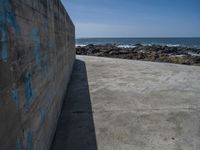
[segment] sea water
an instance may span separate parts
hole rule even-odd
[[[135,44],[150,45],[154,45],[152,44],[159,45],[164,45],[174,47],[178,47],[178,46],[194,48],[200,48],[200,38],[77,38],[76,41],[76,46],[84,46],[90,44],[95,44],[93,45],[100,44],[102,45],[107,44],[114,44],[120,47],[134,47]]]

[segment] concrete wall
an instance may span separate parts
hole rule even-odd
[[[60,1],[61,0],[0,0],[0,150],[8,150],[12,149],[17,150],[29,150],[33,149],[38,150],[44,150],[49,149],[54,133],[61,108],[62,102],[70,76],[75,57],[75,41],[74,26]]]

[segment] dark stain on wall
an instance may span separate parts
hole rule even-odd
[[[29,150],[46,150],[50,147],[55,131],[63,100],[70,77],[75,58],[75,28],[70,18],[60,0],[0,0],[0,123],[0,149]]]

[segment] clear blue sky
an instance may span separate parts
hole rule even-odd
[[[62,0],[63,3],[75,25],[76,29],[76,38],[83,37],[200,37],[200,0]]]

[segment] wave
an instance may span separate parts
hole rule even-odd
[[[131,45],[119,45],[116,47],[121,48],[135,48],[137,46]]]
[[[86,44],[77,44],[74,46],[79,47],[84,47],[88,45]]]
[[[195,53],[191,52],[188,52],[188,54],[192,56],[196,56],[200,57],[200,54]]]
[[[181,45],[179,44],[151,44],[153,43],[149,44],[151,43],[147,43],[145,44],[140,44],[143,46],[149,46],[158,45],[172,47],[181,47]],[[133,45],[129,44],[131,45],[119,45],[116,47],[123,48],[133,48],[137,47],[137,43],[136,45]]]
[[[142,44],[142,46],[150,46],[157,45],[171,47],[180,47],[184,45],[176,44],[169,44],[155,43],[150,43],[152,44],[148,43],[146,44]]]
[[[166,44],[166,46],[171,47],[180,47],[182,45],[178,44]]]
[[[109,44],[105,43],[94,43],[90,42],[92,43],[80,43],[76,44],[76,47],[84,47],[90,44],[95,45],[111,45],[115,46],[119,48],[134,48],[140,46],[138,45],[145,46],[151,46],[155,45],[157,46],[161,45],[159,46],[175,47],[180,47],[195,48],[200,48],[200,46],[196,45],[190,46],[179,44],[172,44],[156,43],[143,43],[139,44],[141,43],[134,44],[136,43],[130,44],[122,44],[118,43],[120,44],[112,43]]]
[[[76,39],[77,44],[93,44],[104,45],[108,43],[115,45],[118,45],[122,47],[129,47],[135,45],[136,47],[138,43],[139,44],[146,46],[156,45],[174,47],[181,47],[196,48],[200,48],[200,38],[78,38],[80,39]]]

